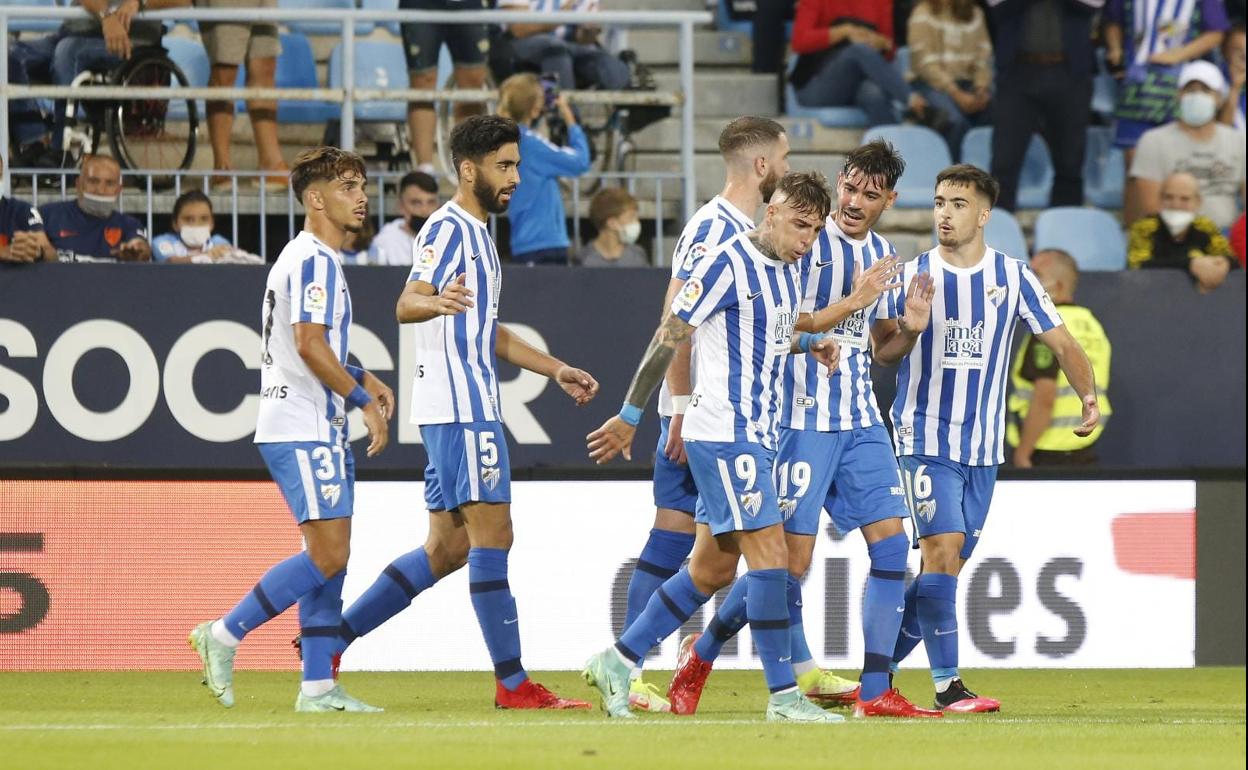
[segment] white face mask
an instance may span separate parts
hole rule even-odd
[[[1201,127],[1211,122],[1215,117],[1217,110],[1217,100],[1211,94],[1203,93],[1188,93],[1181,96],[1179,106],[1179,118],[1185,124],[1192,127]]]
[[[1185,232],[1191,224],[1196,216],[1195,212],[1181,210],[1167,209],[1160,212],[1160,217],[1172,236],[1178,236]]]
[[[212,225],[201,225],[199,226],[183,226],[180,231],[179,235],[184,244],[192,248],[201,248],[209,242],[212,234]]]
[[[118,200],[117,196],[106,196],[83,192],[79,205],[83,212],[91,216],[102,219],[108,217],[115,211]]]
[[[641,224],[639,220],[634,220],[621,228],[618,232],[621,242],[627,244],[633,244],[637,242],[641,232]]]

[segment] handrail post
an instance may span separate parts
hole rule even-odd
[[[0,180],[5,191],[11,191],[10,181],[9,128],[9,108],[10,104],[7,85],[9,84],[8,59],[9,42],[8,17],[4,9],[0,7],[0,81],[5,87],[0,89],[0,157],[3,161],[3,170]]]
[[[349,14],[343,18],[343,78],[344,96],[341,106],[339,147],[345,150],[353,151],[355,147],[354,108],[356,79],[355,75],[354,36],[355,18]]]
[[[694,28],[690,20],[680,22],[679,53],[680,82],[683,100],[681,106],[681,162],[683,182],[683,219],[686,221],[692,217],[695,210],[696,190],[695,159],[694,86]]]

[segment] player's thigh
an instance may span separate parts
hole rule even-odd
[[[511,484],[509,454],[502,424],[494,421],[421,425],[421,435],[437,484],[437,500],[430,499],[428,488],[425,494],[431,510],[454,510],[471,503],[483,503],[497,506],[511,503]]]
[[[820,519],[838,465],[842,457],[841,433],[781,429],[775,462],[775,484],[786,532],[795,535],[814,536],[819,532]]]
[[[808,570],[813,557],[813,552],[816,539],[815,535],[808,535],[794,534],[786,531],[784,537],[787,552],[788,568],[791,575],[798,578],[803,577]]]
[[[881,425],[845,431],[846,443],[832,486],[832,497],[828,510],[835,526],[842,535],[888,520],[895,520],[897,526],[910,515],[903,478],[887,432]]]
[[[695,517],[701,524],[704,520],[713,535],[762,529],[783,522],[773,477],[774,458],[772,453],[757,443],[741,442],[685,441],[686,451],[699,495]]]
[[[354,467],[349,448],[322,442],[274,442],[257,445],[273,479],[277,483],[290,510],[298,523],[328,519],[348,518],[352,515],[353,497]]]
[[[694,529],[693,517],[697,506],[698,492],[690,465],[673,462],[664,453],[671,418],[663,417],[660,424],[660,432],[656,448],[652,487],[656,514],[655,526],[664,530],[693,533]]]

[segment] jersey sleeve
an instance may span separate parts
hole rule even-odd
[[[1028,340],[1024,353],[1023,362],[1019,373],[1022,378],[1030,382],[1034,382],[1039,379],[1057,379],[1060,370],[1056,357],[1050,348],[1033,335]]]
[[[434,226],[426,227],[413,244],[413,262],[408,281],[420,281],[431,284],[437,291],[441,291],[448,281],[462,270],[463,256],[463,242],[461,228],[448,219],[443,219]]]
[[[694,232],[678,240],[673,256],[673,278],[687,281],[699,262],[712,251],[720,241],[724,225],[711,217],[702,222]]]
[[[672,312],[693,327],[699,326],[716,313],[736,304],[738,300],[732,263],[727,253],[722,251],[712,257],[702,259],[686,281],[684,286],[672,303]]]
[[[121,224],[122,226],[122,242],[130,241],[135,238],[141,238],[146,239],[147,235],[146,231],[138,220],[132,217],[123,215]]]
[[[306,257],[290,277],[290,302],[292,323],[311,323],[332,326],[333,322],[338,290],[337,275],[332,257],[319,251]]]
[[[162,263],[174,256],[178,256],[177,251],[177,243],[179,239],[177,235],[172,233],[165,233],[154,238],[151,243],[152,251],[152,260],[157,263]]]
[[[20,231],[29,231],[40,232],[44,230],[44,225],[43,220],[38,210],[32,206],[24,202],[11,200],[11,203],[20,205],[25,210],[19,210],[18,215],[13,219],[16,225],[15,230]]]
[[[1033,334],[1040,334],[1061,325],[1063,321],[1051,298],[1031,269],[1023,264],[1020,269],[1020,294],[1018,306],[1018,314],[1028,325]]]

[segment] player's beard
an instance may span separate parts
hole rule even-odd
[[[486,182],[482,175],[478,175],[474,181],[472,191],[480,206],[487,212],[491,214],[500,214],[506,212],[509,202],[501,200],[502,192],[514,193],[514,186],[507,188],[494,188]]]
[[[764,204],[769,203],[771,198],[778,186],[780,178],[773,167],[764,178],[760,181],[759,190]]]

